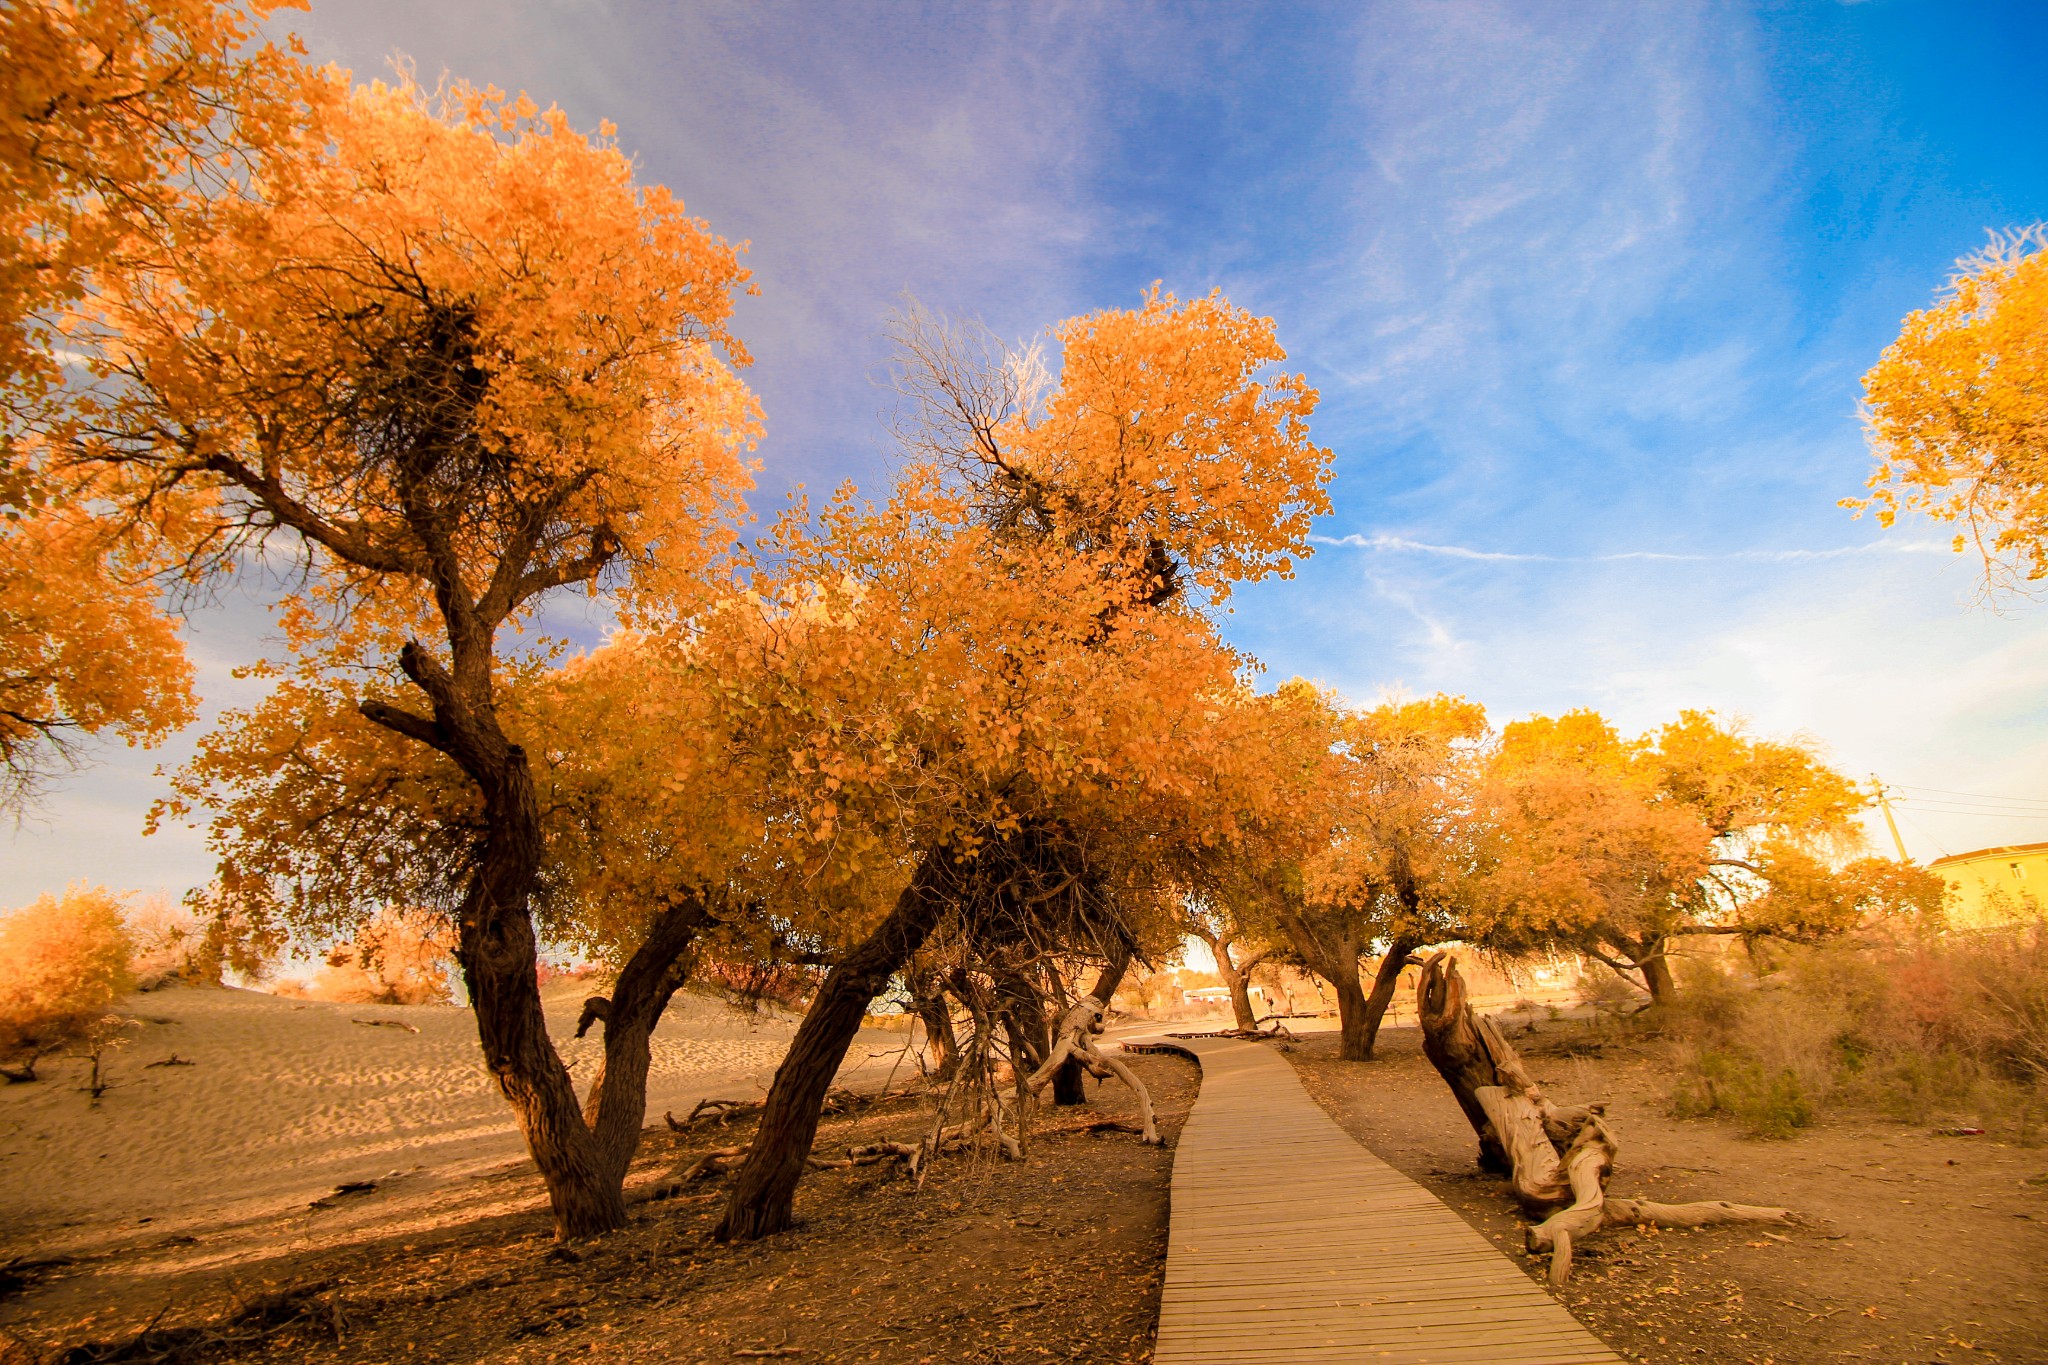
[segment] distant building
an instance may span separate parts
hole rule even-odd
[[[2011,921],[2016,915],[2039,915],[2048,905],[2048,842],[1988,848],[1936,859],[1927,866],[1945,878],[1956,893],[1950,921],[1958,927],[1977,928]]]

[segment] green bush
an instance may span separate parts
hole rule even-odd
[[[1696,1057],[1691,1068],[1681,1076],[1672,1096],[1674,1114],[1683,1118],[1722,1114],[1738,1120],[1751,1136],[1773,1138],[1784,1137],[1812,1122],[1815,1110],[1797,1073],[1788,1067],[1771,1070],[1753,1058],[1729,1051],[1706,1049]]]
[[[1809,1123],[1821,1104],[1853,1105],[1913,1123],[1957,1119],[2009,1130],[2021,1142],[2037,1141],[2040,1114],[2048,1110],[2048,928],[2034,924],[1907,943],[1853,942],[1779,951],[1780,968],[1759,980],[1723,963],[1688,963],[1680,1001],[1665,1024],[1677,1046],[1673,1109],[1682,1116],[1732,1115],[1758,1136],[1783,1136]]]

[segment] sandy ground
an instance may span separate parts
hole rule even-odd
[[[1631,1359],[1663,1365],[1811,1365],[1818,1362],[2048,1362],[2048,1149],[2003,1143],[1996,1135],[1944,1136],[1939,1124],[1909,1125],[1836,1110],[1786,1141],[1753,1140],[1721,1120],[1676,1120],[1669,1113],[1670,1072],[1658,1043],[1605,1043],[1579,1025],[1547,1022],[1512,1039],[1552,1098],[1565,1102],[1604,1100],[1621,1148],[1612,1190],[1670,1202],[1715,1199],[1792,1208],[1798,1221],[1787,1228],[1727,1227],[1690,1232],[1606,1232],[1577,1250],[1572,1278],[1558,1295],[1591,1329]],[[1383,1031],[1374,1063],[1340,1063],[1329,1035],[1305,1037],[1289,1053],[1310,1091],[1355,1138],[1448,1203],[1541,1281],[1545,1265],[1522,1254],[1523,1225],[1504,1182],[1478,1171],[1474,1137],[1450,1092],[1420,1052],[1419,1032],[1411,1027]]]
[[[173,989],[130,997],[121,1008],[137,1022],[105,1067],[116,1084],[95,1104],[82,1090],[82,1062],[50,1059],[37,1083],[0,1085],[0,1259],[70,1255],[119,1243],[192,1234],[306,1205],[345,1182],[374,1180],[422,1192],[527,1160],[510,1112],[483,1068],[471,1013],[452,1006],[369,1006],[286,999],[250,991]],[[791,1018],[742,1015],[717,1000],[685,993],[674,1000],[654,1038],[649,1119],[707,1097],[756,1097],[765,1090],[796,1026]],[[571,1037],[586,985],[569,981],[547,991],[550,1028],[578,1081],[587,1081],[601,1053],[598,1040]],[[843,1083],[877,1085],[903,1045],[903,1036],[871,1031],[856,1042]]]
[[[613,1360],[709,1365],[747,1355],[890,1365],[1014,1365],[1021,1361],[1140,1362],[1149,1359],[1156,1325],[1172,1155],[1123,1131],[1090,1131],[1089,1120],[1136,1113],[1121,1085],[1090,1083],[1088,1106],[1043,1113],[1021,1163],[956,1153],[938,1161],[920,1187],[892,1165],[811,1171],[797,1192],[798,1229],[756,1243],[723,1247],[710,1238],[727,1184],[714,1175],[673,1198],[649,1199],[705,1151],[747,1143],[752,1120],[648,1132],[628,1185],[632,1220],[623,1232],[569,1249],[555,1246],[539,1180],[524,1162],[433,1186],[386,1180],[373,1190],[170,1237],[147,1226],[118,1246],[103,1242],[68,1263],[28,1271],[26,1284],[0,1296],[0,1360],[113,1359],[190,1365],[219,1360],[355,1365]],[[929,1097],[905,1097],[823,1122],[820,1151],[883,1138],[914,1140],[931,1122]],[[1197,1092],[1197,1069],[1180,1058],[1130,1058],[1151,1089],[1163,1135],[1173,1142]]]

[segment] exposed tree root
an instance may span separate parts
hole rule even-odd
[[[1094,996],[1084,996],[1063,1014],[1057,1026],[1054,1047],[1042,1065],[1025,1080],[1022,1088],[1029,1096],[1037,1096],[1069,1059],[1078,1059],[1086,1070],[1100,1079],[1113,1076],[1131,1090],[1139,1105],[1144,1143],[1161,1145],[1149,1091],[1124,1063],[1098,1049],[1094,1037],[1102,1031],[1107,1004]]]
[[[1492,1021],[1473,1015],[1455,961],[1440,951],[1426,962],[1417,988],[1425,1052],[1448,1084],[1480,1137],[1480,1165],[1509,1172],[1517,1203],[1535,1222],[1526,1232],[1531,1254],[1550,1253],[1549,1280],[1555,1286],[1569,1277],[1574,1245],[1606,1227],[1631,1225],[1694,1228],[1726,1223],[1789,1222],[1789,1210],[1711,1201],[1674,1205],[1608,1196],[1606,1189],[1619,1148],[1604,1118],[1604,1105],[1560,1106],[1548,1100]]]

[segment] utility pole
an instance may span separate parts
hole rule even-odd
[[[1887,786],[1873,773],[1870,778],[1876,788],[1877,799],[1901,862],[1911,862],[1902,840],[1892,811]]]

